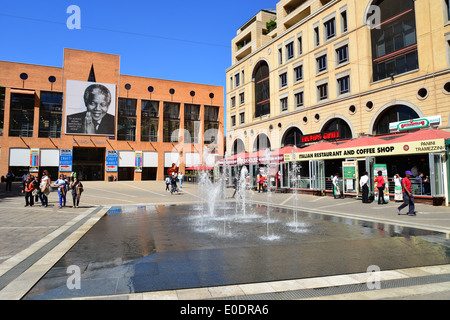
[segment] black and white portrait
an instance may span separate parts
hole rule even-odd
[[[95,135],[102,135],[115,136],[115,85],[111,84],[106,84],[68,80],[66,88],[66,134]]]

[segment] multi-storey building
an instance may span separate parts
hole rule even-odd
[[[227,108],[227,149],[230,155],[246,152],[251,153],[266,148],[277,150],[290,145],[302,148],[314,141],[310,135],[327,133],[333,137],[345,140],[390,133],[389,124],[405,120],[441,115],[440,129],[450,126],[450,4],[447,0],[282,0],[276,3],[276,10],[262,10],[241,27],[232,41],[232,65],[226,70],[227,82],[226,94]],[[339,161],[327,161],[325,165],[325,176],[330,176],[343,166]],[[429,161],[422,156],[412,159],[407,165],[420,166],[424,172],[429,171]],[[304,175],[311,177],[306,164]]]
[[[163,180],[168,169],[174,165],[183,171],[187,167],[206,163],[213,164],[216,156],[223,156],[223,87],[125,75],[120,74],[120,56],[65,48],[63,67],[52,67],[0,61],[0,171],[3,176],[10,170],[17,176],[29,171],[40,172],[46,168],[54,179],[58,178],[58,172],[69,174],[75,172],[84,180],[107,180],[113,177],[123,180]]]

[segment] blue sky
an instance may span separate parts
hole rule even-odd
[[[63,63],[63,48],[69,48],[121,55],[121,74],[216,85],[225,87],[226,81],[225,70],[231,66],[231,40],[236,34],[236,30],[261,9],[270,9],[276,7],[277,0],[229,0],[225,1],[207,0],[195,1],[175,0],[171,1],[135,0],[122,1],[112,0],[50,0],[34,1],[3,1],[0,10],[0,29],[2,33],[0,51],[0,60],[61,67]],[[77,5],[81,10],[81,30],[69,30],[65,23],[70,16],[66,9],[71,5]]]

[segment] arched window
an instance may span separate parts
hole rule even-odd
[[[373,129],[374,134],[389,134],[389,123],[394,122],[404,121],[405,120],[416,119],[420,117],[413,109],[407,106],[403,105],[396,105],[389,108],[380,114],[374,125],[374,131]]]
[[[303,145],[301,141],[302,132],[297,127],[293,127],[286,131],[282,140],[282,146],[286,146],[291,145],[299,147]]]
[[[339,138],[342,139],[349,139],[353,138],[351,129],[347,122],[345,120],[338,118],[334,118],[329,121],[323,128],[321,133],[338,132],[339,132]]]
[[[238,138],[238,139],[235,140],[232,146],[231,154],[234,155],[245,151],[245,146],[242,140]]]
[[[264,61],[260,61],[256,66],[253,75],[254,82],[255,86],[255,102],[254,117],[258,117],[270,114],[270,95],[269,72],[269,68],[268,64]]]
[[[271,144],[269,139],[267,135],[263,133],[260,133],[255,140],[253,148],[254,153],[255,152],[261,150],[267,149],[271,149]]]
[[[413,70],[418,69],[418,58],[414,0],[377,0],[372,3],[371,8],[379,8],[376,10],[368,13],[367,20],[371,22],[371,38],[373,67],[373,81],[381,80]],[[379,17],[374,16],[379,15]]]

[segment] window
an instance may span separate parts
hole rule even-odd
[[[447,54],[448,66],[450,66],[450,34],[449,35],[448,34],[446,38],[447,40],[446,39],[447,46]]]
[[[189,104],[185,104],[184,109],[184,130],[185,128],[184,141],[186,143],[199,143],[199,131],[201,123],[200,118],[200,105]]]
[[[63,95],[64,94],[55,92],[41,92],[40,102],[39,127],[39,131],[38,136],[42,138],[61,138],[62,115]]]
[[[296,106],[297,108],[300,107],[304,106],[304,92],[302,91],[300,92],[299,92],[294,95],[295,99]]]
[[[287,73],[284,73],[279,76],[280,78],[280,88],[283,88],[287,86]]]
[[[346,11],[342,11],[340,15],[341,17],[341,25],[342,33],[344,33],[348,31],[348,24],[347,17],[347,13]]]
[[[380,8],[380,19],[381,23],[375,28],[371,29],[372,58],[373,60],[373,81],[381,80],[410,71],[418,69],[418,58],[415,15],[414,4],[414,0],[399,0],[394,2],[383,0],[378,0],[374,4]]]
[[[282,113],[283,111],[287,111],[288,109],[288,98],[286,97],[281,99],[280,100],[281,109]]]
[[[217,138],[218,140],[219,128],[219,107],[213,106],[205,106],[204,109],[205,114],[204,115],[204,144],[218,144]]]
[[[320,38],[319,31],[319,27],[315,27],[314,30],[314,42],[316,47],[320,45]]]
[[[327,55],[322,55],[324,56],[321,56],[316,59],[317,65],[317,73],[319,73],[327,70]]]
[[[283,64],[282,49],[283,48],[279,48],[278,51],[278,55],[279,65]]]
[[[333,18],[324,23],[325,34],[326,40],[328,40],[336,36],[336,25],[335,18]]]
[[[123,99],[119,98],[118,103],[118,113],[117,136],[117,140],[126,141],[136,141],[136,116],[137,100],[133,99]]]
[[[303,79],[303,65],[301,65],[295,68],[294,69],[295,82],[300,81]]]
[[[327,83],[317,86],[318,96],[318,101],[322,101],[328,99],[328,83]]]
[[[444,3],[445,17],[445,21],[446,23],[450,22],[450,0],[445,0]]]
[[[237,116],[233,115],[231,117],[231,125],[232,127],[236,126],[236,117]]]
[[[336,49],[336,55],[337,65],[339,65],[345,63],[349,61],[348,56],[348,45],[346,45]]]
[[[32,137],[33,135],[34,112],[35,96],[34,92],[31,94],[27,94],[11,93],[11,97],[9,131],[9,136],[22,137]]]
[[[4,120],[5,99],[5,88],[1,87],[0,88],[0,136],[3,136]]]
[[[246,113],[242,112],[239,114],[240,124],[244,124],[245,122],[245,114]]]
[[[260,61],[256,67],[253,76],[255,80],[255,102],[254,117],[260,117],[264,115],[270,114],[270,86],[269,67],[265,61]]]
[[[179,135],[178,131],[180,126],[180,103],[164,102],[163,107],[163,142],[179,142]]]
[[[350,76],[345,76],[338,79],[337,78],[338,88],[338,94],[340,95],[345,94],[350,92]]]
[[[239,73],[235,75],[235,87],[239,87],[240,85],[240,75]]]
[[[298,50],[298,55],[302,55],[303,53],[303,49],[302,36],[300,36],[297,38]]]
[[[141,141],[156,142],[158,141],[158,136],[159,114],[159,101],[150,101],[142,100],[141,105]]]
[[[294,43],[292,42],[286,45],[286,61],[290,60],[290,59],[294,58]]]
[[[239,94],[239,99],[240,105],[243,105],[245,102],[245,95],[243,92]]]
[[[236,97],[231,97],[231,108],[235,108],[236,106]]]

